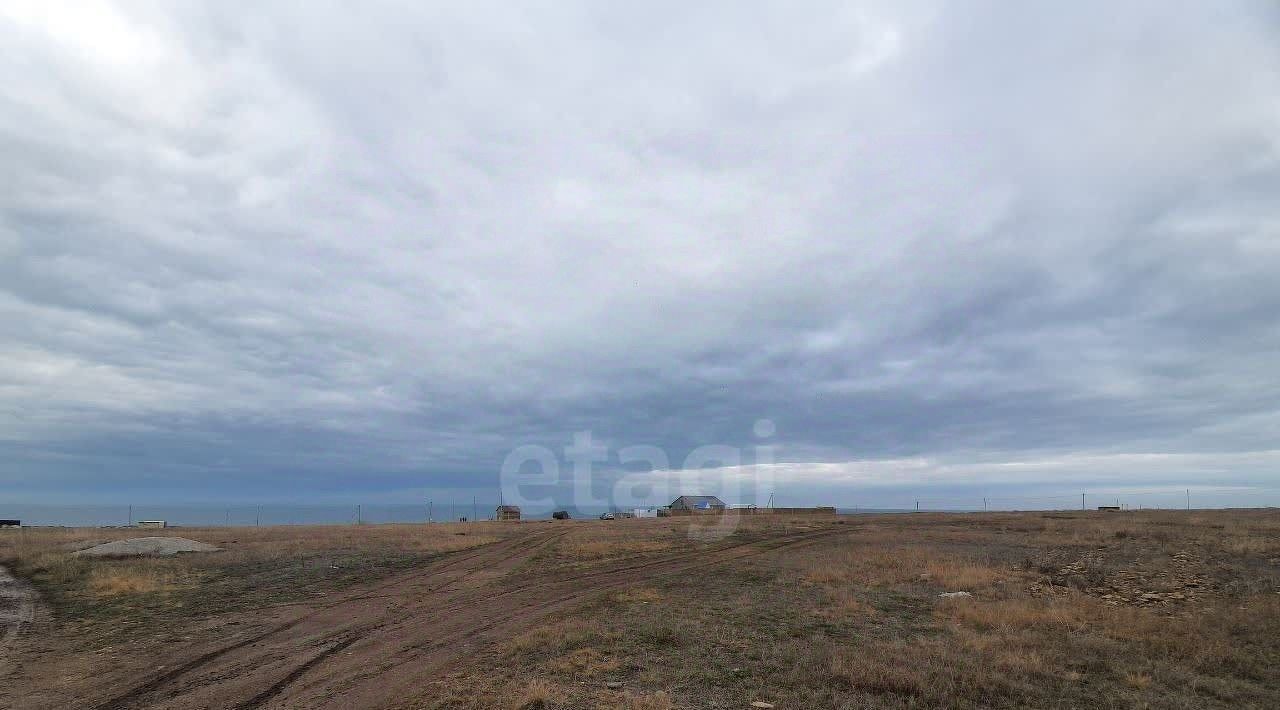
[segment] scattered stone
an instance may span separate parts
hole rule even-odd
[[[620,681],[609,681],[605,683],[606,688],[615,690],[622,688],[624,684]]]
[[[959,591],[955,592],[945,592],[938,595],[941,598],[969,598],[973,596],[972,594],[966,591]]]
[[[183,553],[214,552],[222,549],[215,546],[193,540],[177,537],[143,537],[115,541],[95,546],[75,553],[77,555],[103,557],[156,556],[171,556]]]
[[[754,701],[750,704],[752,708],[759,708],[764,709],[775,708],[774,704],[769,703],[762,701]]]

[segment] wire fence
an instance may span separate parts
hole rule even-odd
[[[1280,507],[1280,487],[1243,487],[1223,486],[1157,490],[1116,490],[1108,489],[1067,493],[1019,496],[925,497],[896,496],[889,502],[882,501],[881,508],[899,510],[950,511],[1080,510],[1104,508],[1127,510],[1158,509],[1206,509]],[[871,509],[877,505],[856,506]]]
[[[132,526],[144,521],[163,521],[168,526],[210,527],[219,526],[410,524],[495,520],[497,501],[423,501],[419,503],[385,504],[352,503],[348,504],[151,504],[71,505],[11,504],[0,500],[0,519],[22,520],[23,525],[105,527]],[[1280,487],[1201,487],[1147,490],[1102,489],[1023,496],[989,495],[914,496],[906,493],[853,495],[836,503],[838,511],[847,513],[898,512],[1060,510],[1096,510],[1099,506],[1124,510],[1246,508],[1280,507]],[[590,518],[608,510],[629,510],[633,504],[614,506],[577,507],[570,505],[521,511],[524,519],[549,518],[555,509],[569,510],[572,518]],[[817,501],[787,498],[785,506],[798,507],[817,505]],[[658,503],[635,503],[633,507],[652,507]],[[781,497],[774,504],[783,505]]]

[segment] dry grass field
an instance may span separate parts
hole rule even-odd
[[[93,560],[71,556],[73,550],[137,531],[107,530],[21,530],[0,533],[0,561],[40,591],[44,612],[9,651],[14,660],[0,683],[0,707],[356,707],[481,708],[746,708],[759,701],[781,708],[1121,707],[1126,708],[1279,707],[1280,693],[1280,511],[1144,512],[1111,513],[925,514],[810,518],[759,516],[728,526],[700,519],[187,530],[167,531],[224,547],[223,552],[159,560]]]
[[[422,525],[177,528],[167,530],[44,528],[9,530],[0,536],[0,563],[34,584],[61,624],[98,642],[115,642],[128,635],[165,629],[193,614],[214,614],[320,596],[418,566],[440,555],[497,541],[518,531],[495,523],[478,523],[465,526],[456,524]],[[108,541],[151,535],[181,536],[224,548],[218,553],[150,559],[103,559],[77,556],[72,553]]]

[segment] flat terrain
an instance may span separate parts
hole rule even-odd
[[[16,609],[34,594],[37,602],[0,618],[0,708],[746,708],[757,701],[783,708],[1106,707],[1127,708],[1280,707],[1280,511],[1145,511],[674,519],[374,526],[181,529],[172,534],[216,545],[224,551],[160,559],[99,559],[73,555],[78,549],[139,534],[137,530],[0,530],[0,560],[19,580],[6,586],[8,606]]]

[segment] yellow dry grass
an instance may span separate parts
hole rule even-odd
[[[562,654],[568,651],[586,647],[607,637],[607,633],[600,622],[590,621],[579,622],[561,621],[535,627],[511,638],[504,645],[503,649],[507,655],[529,654],[533,655]]]
[[[255,528],[184,528],[162,531],[166,534],[210,543],[225,550],[214,555],[195,554],[163,559],[133,561],[76,556],[76,551],[109,541],[154,535],[159,531],[134,529],[60,528],[19,529],[0,535],[0,562],[13,567],[20,574],[40,580],[60,591],[98,597],[115,597],[177,590],[210,571],[240,565],[287,564],[295,560],[329,555],[406,554],[430,555],[457,551],[497,541],[503,536],[517,534],[518,525],[493,523],[350,526],[284,526]]]
[[[989,587],[1009,576],[1010,571],[996,568],[982,561],[945,556],[937,551],[918,546],[900,546],[858,545],[822,550],[803,557],[803,578],[812,583],[833,586],[888,586],[897,584],[923,582],[950,590],[970,591]]]
[[[465,524],[330,526],[291,526],[169,529],[160,534],[182,537],[212,544],[226,550],[219,557],[230,562],[268,560],[310,553],[346,550],[388,550],[429,553],[455,551],[494,541],[518,532],[518,526],[507,523],[469,523]],[[126,528],[107,529],[101,528],[27,528],[0,534],[0,559],[15,561],[29,560],[38,555],[64,555],[76,550],[115,540],[157,535],[157,531]]]
[[[916,638],[909,640],[876,640],[854,649],[839,649],[832,654],[828,668],[829,680],[853,690],[876,695],[894,695],[917,699],[927,705],[951,702],[955,697],[992,696],[1005,694],[1005,684],[999,676],[991,673],[975,673],[974,669],[983,665],[985,660],[954,654],[944,638]]]
[[[623,663],[611,676],[642,665],[639,679],[651,688],[698,685],[716,660],[715,678],[725,677],[731,705],[745,706],[758,691],[734,685],[733,666],[746,667],[781,707],[964,707],[1082,705],[1103,694],[1117,706],[1170,705],[1271,706],[1260,702],[1275,685],[1273,639],[1280,636],[1280,574],[1274,572],[1280,517],[1267,511],[1188,514],[1163,511],[1113,516],[1065,511],[1058,513],[899,516],[845,520],[842,533],[768,562],[751,561],[736,569],[750,585],[728,588],[691,575],[687,585],[665,582],[652,598],[644,586],[618,593],[587,617],[605,624],[603,634],[568,651],[522,658],[536,673],[547,672],[565,682],[574,707],[631,707],[619,700],[593,698],[568,680],[590,676],[586,666],[605,658]],[[1132,572],[1139,588],[1159,591],[1191,574],[1201,581],[1183,601],[1143,606],[1103,597],[1118,571]],[[656,598],[680,612],[691,631],[671,637],[662,634],[666,609],[641,605]],[[970,591],[971,598],[938,598],[943,591]],[[598,548],[609,549],[628,540],[609,536]],[[681,542],[682,533],[666,538],[655,533],[644,539]],[[804,615],[787,616],[788,605],[804,605]],[[760,618],[791,627],[774,633]]]
[[[1129,672],[1124,675],[1125,684],[1137,689],[1144,689],[1152,685],[1153,679],[1151,675],[1144,673],[1137,673]]]
[[[549,662],[548,668],[556,672],[585,677],[594,677],[617,670],[621,665],[618,661],[607,656],[601,651],[593,647],[586,647],[577,649],[567,654],[561,656]]]
[[[622,603],[653,603],[660,602],[663,598],[662,593],[651,587],[635,587],[619,593],[614,596],[615,600]]]
[[[520,691],[509,705],[514,710],[544,710],[550,708],[556,695],[555,688],[549,683],[540,679],[536,679],[527,683],[525,687]]]
[[[1103,611],[1110,609],[1083,595],[1069,595],[1064,597],[1042,598],[1024,597],[992,601],[965,599],[947,600],[940,603],[937,613],[940,617],[975,628],[983,630],[1010,631],[1024,629],[1041,629],[1059,632],[1071,632],[1088,628],[1100,618],[1116,616]]]
[[[191,577],[166,566],[150,564],[131,564],[118,566],[95,568],[89,572],[87,587],[90,594],[99,597],[108,597],[121,595],[158,593],[175,591],[189,585]]]
[[[846,588],[827,590],[823,606],[818,610],[824,615],[831,618],[846,618],[871,616],[877,613],[874,607],[869,605],[860,599],[855,591]]]

